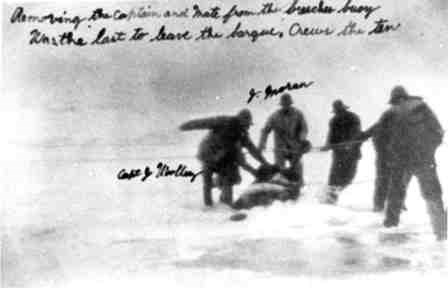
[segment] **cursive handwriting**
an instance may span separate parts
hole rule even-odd
[[[32,45],[43,45],[62,46],[66,45],[83,46],[87,45],[87,42],[81,37],[76,37],[73,32],[65,32],[56,36],[49,36],[37,29],[33,29],[30,33],[31,39],[30,37],[29,44]]]
[[[157,34],[157,35],[150,39],[151,42],[156,41],[173,41],[188,40],[192,39],[192,36],[189,30],[185,30],[181,32],[171,32],[167,31],[166,27],[164,24],[159,30]]]
[[[272,97],[284,92],[288,91],[301,89],[305,88],[309,88],[310,86],[314,84],[314,81],[305,82],[303,81],[298,83],[296,82],[292,83],[288,82],[284,85],[274,89],[270,83],[264,90],[264,100],[265,100]],[[257,91],[253,88],[251,88],[249,92],[249,97],[247,101],[247,103],[251,103],[254,98],[259,98],[260,96],[263,92],[259,90],[260,91]]]
[[[374,34],[380,34],[392,31],[396,31],[401,25],[400,23],[395,24],[387,24],[390,22],[387,20],[382,18],[376,21],[375,22],[375,26],[372,30],[368,32],[369,35]]]
[[[82,22],[86,21],[86,17],[74,16],[67,16],[67,11],[63,11],[62,15],[55,15],[54,13],[50,13],[45,15],[34,15],[26,14],[23,7],[19,6],[14,11],[10,19],[10,23],[38,23],[61,24],[72,24],[74,29],[76,30]]]
[[[233,18],[239,18],[255,16],[260,16],[273,14],[278,13],[282,10],[274,5],[271,1],[266,3],[263,3],[261,9],[255,10],[243,9],[238,7],[238,5],[234,5],[226,12],[222,13],[222,9],[218,6],[214,6],[207,9],[203,9],[197,4],[193,5],[192,10],[193,11],[192,18],[222,19],[222,23],[225,24]]]
[[[300,15],[309,14],[331,14],[335,12],[335,8],[331,6],[325,5],[325,3],[323,0],[319,1],[319,5],[298,5],[299,0],[294,0],[285,11],[285,14],[291,15],[292,14]]]
[[[321,35],[328,36],[333,34],[334,33],[334,29],[330,27],[310,27],[304,26],[299,23],[295,22],[290,27],[288,33],[291,37],[299,35],[302,36],[312,36]]]
[[[260,30],[254,29],[244,29],[243,30],[242,25],[239,21],[231,33],[226,37],[227,39],[236,38],[248,38],[252,41],[250,42],[255,42],[261,37],[274,37],[281,38],[284,36],[283,32],[279,31],[274,27],[259,29]]]
[[[149,177],[154,176],[155,178],[168,177],[175,177],[190,178],[190,182],[194,182],[198,175],[202,174],[202,171],[196,172],[187,169],[187,166],[183,164],[179,164],[174,170],[168,165],[162,162],[159,162],[156,167],[156,169],[154,172],[148,165],[143,169],[132,169],[130,170],[122,169],[118,172],[117,177],[120,180],[130,180],[139,177],[142,182],[146,181]]]
[[[364,13],[364,18],[367,19],[374,12],[381,8],[381,6],[377,6],[361,5],[356,5],[352,4],[352,0],[348,0],[342,8],[338,10],[338,13],[356,13],[360,14]]]
[[[383,6],[360,4],[361,0],[344,0],[336,5],[330,0],[315,0],[311,1],[289,0],[283,6],[274,1],[267,0],[252,8],[247,5],[237,4],[226,5],[222,4],[193,4],[186,7],[172,8],[163,6],[157,7],[144,5],[127,8],[110,7],[106,8],[95,6],[81,15],[77,15],[67,9],[59,11],[46,11],[39,13],[27,10],[22,6],[18,6],[13,9],[9,20],[11,24],[27,26],[31,24],[28,43],[34,46],[106,46],[126,42],[130,43],[143,42],[156,44],[165,43],[218,40],[223,41],[248,40],[253,43],[258,41],[279,40],[290,38],[321,38],[325,37],[356,36],[376,37],[396,31],[401,28],[401,24],[385,18],[373,18]],[[304,20],[283,21],[308,15],[312,18],[337,16],[342,19],[349,18],[341,24],[331,21],[314,23]],[[150,28],[142,25],[119,27],[119,25],[108,25],[112,22],[126,23],[134,20],[140,22],[149,18],[158,19]],[[182,25],[160,20],[169,18],[181,18]],[[50,25],[63,27],[70,26],[67,30],[52,29],[44,30]],[[269,21],[247,22],[248,18],[263,18]],[[260,94],[253,90],[249,101]],[[188,18],[197,25],[189,26]],[[275,17],[282,21],[270,21]],[[268,92],[269,97],[276,94],[274,88],[271,96]]]
[[[122,42],[126,40],[126,33],[121,31],[116,32],[112,33],[108,33],[107,29],[104,26],[98,33],[95,38],[90,44],[93,45],[101,45],[113,43]]]

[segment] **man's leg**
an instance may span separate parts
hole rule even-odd
[[[398,166],[391,169],[390,184],[388,189],[387,200],[386,217],[384,221],[384,226],[387,227],[397,226],[399,223],[401,211],[406,191],[410,178],[408,178],[409,174],[409,169],[405,168],[401,166]]]
[[[202,172],[203,180],[203,200],[205,205],[207,206],[211,206],[213,205],[212,194],[213,181],[212,179],[213,171],[209,168],[207,166],[203,166],[203,174]]]
[[[230,206],[232,206],[233,200],[233,186],[229,184],[226,184],[221,187],[222,191],[220,199],[220,201]]]
[[[411,171],[407,171],[403,177],[403,181],[405,185],[405,193],[403,197],[402,206],[402,210],[405,211],[407,210],[405,203],[406,196],[407,194],[407,190],[411,179],[413,175]]]
[[[286,160],[285,156],[286,152],[283,151],[279,149],[280,150],[274,150],[274,159],[275,165],[276,165],[281,169],[285,169],[285,164]]]
[[[221,164],[219,171],[221,182],[220,181],[221,192],[220,201],[231,206],[233,201],[233,186],[241,182],[241,178],[239,170],[238,162],[232,160],[228,160],[227,162]]]
[[[436,171],[436,167],[434,164],[419,168],[416,172],[416,175],[418,179],[423,196],[426,202],[427,208],[429,214],[432,227],[435,234],[438,240],[447,240],[447,229],[446,218],[442,196],[442,191],[439,179]]]
[[[330,204],[334,204],[337,202],[338,198],[338,192],[340,191],[341,185],[341,164],[343,160],[341,158],[340,154],[334,153],[332,155],[332,162],[329,175],[328,186],[326,189],[324,202]]]
[[[351,154],[350,154],[343,157],[344,160],[340,169],[342,174],[342,181],[341,185],[342,189],[346,188],[347,186],[351,184],[356,175],[358,166],[359,158]]]
[[[304,183],[303,178],[303,166],[300,158],[301,156],[297,154],[296,156],[295,154],[291,160],[291,169],[293,170],[294,174],[294,182],[298,183],[297,188],[294,188],[294,192],[292,192],[291,198],[295,200],[299,197],[301,188],[302,187]]]
[[[374,202],[374,211],[380,212],[384,210],[390,179],[390,175],[391,171],[387,165],[387,161],[382,159],[378,157],[376,161],[376,175],[375,179]]]

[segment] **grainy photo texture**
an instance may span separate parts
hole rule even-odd
[[[1,287],[74,287],[95,286],[181,288],[318,288],[328,286],[371,287],[446,285],[448,280],[447,229],[448,143],[444,137],[448,124],[448,2],[444,0],[348,0],[154,1],[132,2],[8,2],[2,4],[2,136],[6,141],[2,150]]]

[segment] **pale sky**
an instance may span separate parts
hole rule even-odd
[[[281,86],[287,81],[316,81],[312,88],[292,92],[296,106],[303,110],[310,127],[310,138],[316,145],[324,142],[333,99],[340,98],[361,116],[364,128],[373,123],[387,106],[388,94],[394,84],[404,84],[411,94],[423,95],[439,116],[445,128],[448,127],[445,104],[448,93],[448,5],[446,0],[420,0],[398,1],[354,1],[383,6],[365,22],[361,16],[337,15],[333,17],[320,16],[256,17],[242,19],[243,24],[248,27],[277,26],[286,29],[293,23],[324,26],[331,23],[345,23],[352,19],[365,24],[382,17],[402,25],[398,31],[373,37],[324,38],[291,37],[280,39],[261,39],[254,44],[247,40],[218,40],[206,42],[148,43],[121,43],[99,47],[52,47],[27,45],[30,30],[37,27],[50,33],[71,29],[69,25],[10,24],[9,19],[16,5],[10,3],[3,6],[3,66],[5,103],[2,108],[3,115],[12,116],[18,127],[10,131],[10,140],[16,144],[56,144],[143,142],[165,142],[189,141],[198,135],[181,135],[176,129],[180,123],[194,117],[236,113],[239,109],[247,107],[254,112],[255,125],[250,132],[256,137],[268,115],[277,109],[278,98],[246,104],[249,88],[264,89],[265,85]],[[123,3],[43,4],[24,4],[25,10],[31,14],[67,11],[73,14],[85,14],[97,7],[127,9],[144,5],[174,9],[189,7],[196,3],[206,7],[216,3],[228,8],[234,3],[241,3],[242,7],[259,7],[264,1],[235,1],[176,1],[176,5],[161,1]],[[234,19],[224,26],[217,21],[168,19],[165,24],[174,30],[188,28],[195,30],[210,23],[228,32],[238,21]],[[140,26],[154,32],[163,22],[159,20],[147,19],[108,25],[108,29],[129,29]],[[344,1],[324,1],[339,7]],[[90,33],[84,24],[76,32]],[[96,22],[90,30],[98,31],[102,25]],[[277,1],[284,7],[293,1]],[[319,1],[300,1],[304,3],[316,3]]]

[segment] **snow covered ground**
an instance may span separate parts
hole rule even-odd
[[[255,286],[317,286],[334,285],[387,284],[392,280],[405,284],[426,285],[428,280],[442,286],[448,279],[448,263],[447,244],[435,242],[429,224],[429,219],[416,182],[412,181],[406,203],[408,211],[404,213],[400,227],[395,229],[382,229],[382,214],[371,212],[373,185],[373,153],[368,145],[363,148],[364,157],[354,184],[343,192],[338,206],[321,205],[316,200],[327,178],[330,155],[323,153],[313,153],[305,157],[305,178],[308,184],[304,189],[304,196],[296,203],[275,203],[269,208],[256,208],[248,212],[248,218],[241,222],[228,221],[233,211],[222,205],[206,210],[202,205],[201,180],[191,183],[187,180],[174,178],[123,181],[117,180],[116,175],[121,168],[141,168],[147,165],[155,166],[159,159],[175,166],[180,160],[196,171],[198,163],[192,158],[163,159],[163,154],[145,147],[138,149],[91,147],[79,149],[55,148],[41,149],[30,155],[30,148],[23,152],[23,161],[12,161],[4,174],[9,181],[3,210],[2,265],[3,269],[2,284],[6,286],[80,286],[98,284],[104,286],[147,285],[181,288],[244,288]],[[438,151],[439,171],[445,194],[448,187],[446,178],[448,149],[445,145]],[[244,174],[244,182],[236,188],[238,195],[252,180]],[[24,161],[29,157],[46,161]]]

